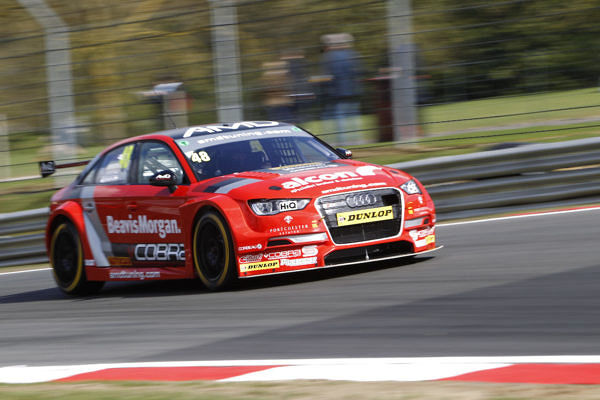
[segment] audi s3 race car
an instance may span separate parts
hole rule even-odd
[[[219,290],[242,278],[329,267],[336,267],[421,254],[436,250],[434,203],[419,181],[402,171],[350,159],[351,153],[343,149],[335,149],[297,126],[273,121],[248,121],[229,124],[199,126],[170,130],[126,139],[110,146],[92,160],[73,182],[52,197],[46,232],[46,245],[55,280],[61,290],[70,294],[88,294],[99,290],[106,281],[189,279],[199,279],[209,290]],[[57,168],[51,161],[41,165],[46,176]]]

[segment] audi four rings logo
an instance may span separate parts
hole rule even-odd
[[[348,196],[345,199],[347,205],[352,208],[368,206],[375,204],[377,200],[374,194],[368,193],[361,193]]]

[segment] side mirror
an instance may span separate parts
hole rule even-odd
[[[177,187],[177,179],[175,175],[172,171],[168,170],[164,170],[157,173],[151,177],[149,181],[150,185],[155,186],[164,187],[168,187],[171,193],[175,191]]]
[[[352,151],[347,149],[341,148],[336,148],[336,150],[343,158],[350,159],[352,158]]]

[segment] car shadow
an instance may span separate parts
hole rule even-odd
[[[244,291],[298,284],[321,281],[354,275],[365,274],[376,271],[400,267],[413,266],[433,258],[433,256],[424,256],[415,258],[404,258],[392,260],[380,261],[374,261],[371,263],[363,263],[355,265],[317,269],[259,277],[244,279],[240,279],[233,291]]]
[[[198,280],[170,280],[168,281],[142,281],[108,282],[99,293],[87,296],[73,296],[65,294],[55,287],[29,291],[4,296],[0,296],[0,304],[22,303],[44,301],[87,301],[100,298],[126,298],[172,296],[203,295],[209,295],[215,293],[205,289]],[[285,274],[274,275],[238,280],[230,292],[240,292],[329,280],[341,277],[368,273],[380,270],[417,265],[435,257],[429,256],[423,256],[414,258],[391,260],[329,268],[322,268]]]

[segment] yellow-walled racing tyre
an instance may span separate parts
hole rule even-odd
[[[200,216],[195,225],[194,230],[192,246],[193,258],[195,269],[199,278],[206,287],[212,291],[222,290],[232,286],[237,278],[237,265],[234,257],[233,242],[227,225],[223,218],[216,212],[210,211]]]
[[[87,281],[84,267],[82,245],[78,232],[71,222],[61,222],[54,230],[51,237],[50,248],[50,262],[52,266],[54,279],[61,290],[67,294],[76,295],[88,295],[98,292],[103,286],[105,282],[91,281]]]

